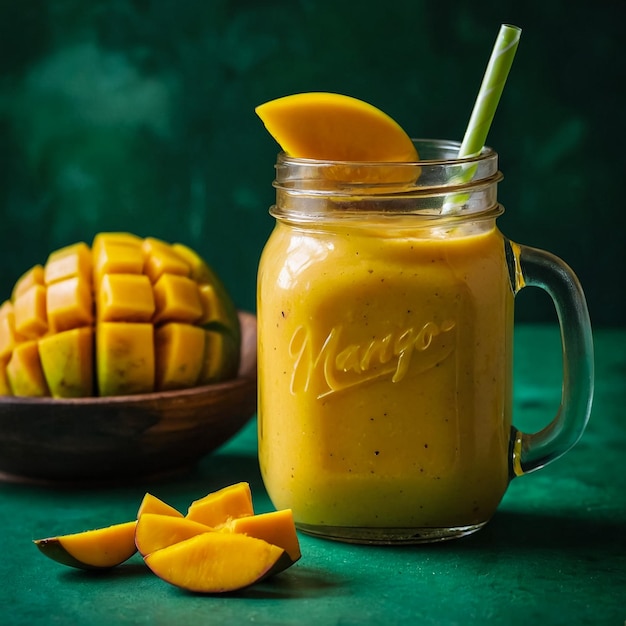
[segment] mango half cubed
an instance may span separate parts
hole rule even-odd
[[[63,397],[79,397],[85,395],[125,395],[191,387],[235,377],[239,366],[241,331],[235,306],[218,277],[196,252],[181,244],[169,244],[153,237],[143,238],[129,233],[98,233],[90,246],[81,241],[50,253],[44,266],[36,265],[22,275],[15,284],[10,298],[0,306],[0,395],[23,395]]]

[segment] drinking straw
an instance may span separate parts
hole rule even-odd
[[[458,155],[459,158],[471,157],[479,154],[485,144],[486,139],[518,46],[521,31],[519,27],[507,24],[502,24],[492,51]],[[465,168],[462,173],[455,181],[460,183],[467,182],[473,177],[476,167]],[[444,212],[448,211],[462,201],[462,195],[457,195],[452,202],[446,201],[444,205]]]

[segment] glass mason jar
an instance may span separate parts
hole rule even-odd
[[[593,349],[588,311],[578,279],[564,262],[549,253],[511,242],[497,229],[496,218],[503,213],[495,192],[501,179],[496,152],[486,147],[475,159],[457,159],[459,145],[448,140],[417,140],[420,162],[399,164],[326,162],[279,156],[276,168],[276,204],[270,210],[277,222],[260,259],[257,294],[259,389],[258,416],[260,469],[269,495],[276,508],[291,508],[299,530],[352,543],[419,543],[461,536],[479,530],[494,513],[513,477],[532,471],[566,453],[582,435],[590,413],[593,384]],[[563,359],[562,403],[556,416],[540,433],[526,434],[512,426],[512,360],[514,296],[528,284],[547,290],[555,304],[562,335]]]

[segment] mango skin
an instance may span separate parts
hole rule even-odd
[[[98,233],[90,246],[82,241],[52,252],[44,265],[35,265],[18,279],[9,298],[0,305],[0,395],[64,398],[129,395],[189,388],[235,378],[239,368],[241,333],[236,307],[220,279],[196,251],[180,243],[170,244],[152,237],[143,238],[129,233]]]
[[[73,534],[34,540],[35,544],[44,555],[62,564],[79,569],[90,570],[110,569],[128,560],[137,551],[134,539],[137,522],[131,521],[106,527]]]

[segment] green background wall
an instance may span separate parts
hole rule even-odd
[[[621,1],[541,0],[393,0],[389,1],[237,0],[0,0],[0,301],[21,273],[59,246],[91,238],[99,230],[124,230],[184,242],[200,250],[221,274],[241,308],[254,309],[256,263],[273,223],[266,210],[273,200],[273,166],[277,148],[253,112],[256,104],[290,93],[317,90],[339,91],[369,101],[396,118],[411,135],[461,139],[500,22],[515,23],[523,28],[522,40],[488,142],[498,150],[505,178],[498,193],[507,211],[498,223],[511,239],[548,249],[567,260],[582,280],[594,325],[625,325],[624,282],[625,145],[623,88],[625,60]],[[525,292],[519,301],[518,320],[539,321],[554,319],[547,296]]]

